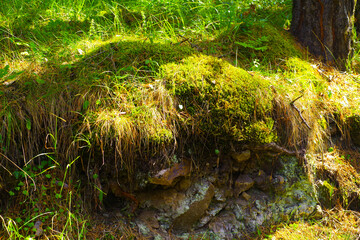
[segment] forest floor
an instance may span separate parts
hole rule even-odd
[[[133,214],[124,206],[128,218],[112,224],[101,214],[92,214],[94,209],[101,209],[106,192],[101,186],[101,178],[119,164],[125,177],[129,179],[127,193],[136,184],[130,176],[137,172],[155,171],[163,168],[182,151],[197,144],[200,151],[207,151],[216,156],[230,142],[264,144],[274,142],[289,149],[306,149],[309,158],[335,161],[336,173],[333,182],[326,182],[330,203],[319,220],[305,219],[301,221],[290,221],[259,229],[254,239],[359,239],[359,206],[350,208],[347,200],[359,199],[357,173],[360,169],[359,145],[360,125],[360,106],[359,46],[355,46],[354,56],[349,59],[346,72],[340,72],[334,67],[321,63],[300,46],[289,33],[292,0],[249,1],[226,1],[150,0],[126,1],[100,0],[88,1],[34,0],[30,1],[14,0],[0,2],[0,153],[1,239],[143,239],[138,231],[128,224]],[[319,172],[328,171],[314,162],[311,166]]]

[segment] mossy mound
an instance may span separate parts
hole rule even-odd
[[[134,168],[134,159],[141,155],[145,158],[159,156],[166,158],[175,147],[177,132],[175,120],[178,112],[174,106],[172,97],[157,76],[158,69],[160,65],[178,60],[193,53],[191,47],[181,46],[174,46],[167,44],[142,42],[131,40],[110,42],[84,50],[88,53],[66,61],[60,65],[51,61],[38,68],[36,74],[32,68],[27,69],[12,82],[6,85],[0,85],[0,102],[3,106],[0,110],[0,118],[4,123],[0,129],[0,147],[3,152],[14,159],[21,159],[23,151],[26,159],[32,159],[38,152],[50,152],[55,155],[59,162],[66,164],[67,160],[79,154],[79,149],[87,149],[94,158],[93,152],[120,156],[121,162],[119,169],[125,169],[131,173]],[[103,163],[111,164],[112,158]]]
[[[271,102],[273,96],[270,87],[270,83],[266,80],[256,76],[252,76],[243,69],[237,68],[222,60],[210,56],[198,55],[184,59],[180,64],[171,63],[162,67],[162,75],[166,82],[166,86],[170,91],[178,100],[178,106],[183,115],[183,122],[193,127],[193,132],[217,139],[260,143],[271,142],[275,140],[276,136],[273,132],[273,121],[269,116],[272,107]]]
[[[255,22],[245,30],[240,31],[239,29],[235,28],[229,32],[229,30],[219,35],[219,37],[215,40],[213,44],[217,44],[219,42],[223,43],[222,49],[224,53],[231,51],[234,62],[243,67],[249,68],[253,70],[257,70],[261,69],[267,71],[272,70],[276,71],[278,67],[285,60],[292,57],[304,58],[304,52],[298,45],[293,37],[289,33],[284,30],[279,28],[268,22]]]

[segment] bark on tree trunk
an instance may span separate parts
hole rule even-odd
[[[356,4],[355,11],[355,22],[354,24],[358,38],[360,35],[360,4]]]
[[[352,52],[353,39],[352,34],[354,9],[355,11],[356,0],[293,0],[293,12],[291,27],[292,34],[315,56],[322,57],[324,61],[335,64],[341,69],[345,69],[346,60],[351,56]]]

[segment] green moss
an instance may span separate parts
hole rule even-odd
[[[262,36],[267,36],[268,40],[266,45],[267,47],[267,51],[265,51],[263,56],[273,61],[273,62],[278,61],[281,59],[292,57],[303,57],[303,54],[297,46],[296,48],[296,43],[292,36],[287,32],[282,29],[279,29],[271,24],[265,24],[261,27],[256,27],[253,32],[258,39],[260,36],[256,36],[258,33]]]
[[[130,76],[136,77],[141,76],[155,76],[158,70],[159,66],[166,63],[178,61],[185,57],[194,53],[194,50],[188,46],[173,45],[156,42],[152,43],[146,42],[136,38],[132,38],[121,40],[115,38],[105,43],[104,42],[84,43],[86,47],[82,49],[89,53],[79,61],[74,64],[73,75],[75,71],[78,78],[90,79],[88,77],[99,78],[109,74],[114,81],[113,76],[114,77],[120,80],[125,80]]]
[[[247,68],[249,67],[254,70],[260,70],[267,71],[272,68],[276,70],[277,65],[281,64],[283,60],[293,57],[303,58],[304,56],[303,52],[297,47],[296,42],[290,34],[284,30],[277,27],[267,22],[256,22],[245,32],[240,31],[237,33],[230,33],[226,32],[218,37],[218,38],[215,42],[221,41],[226,43],[225,45],[229,47],[228,51],[233,51],[233,49],[237,49],[237,53],[235,61],[237,61],[239,65]]]
[[[315,80],[319,78],[319,74],[313,66],[309,62],[296,57],[292,58],[289,58],[286,62],[285,66],[286,66],[287,73],[289,78],[304,78],[308,80]]]
[[[269,88],[269,82],[256,76],[252,76],[243,69],[237,68],[222,60],[209,56],[200,55],[190,57],[185,59],[179,64],[171,63],[162,67],[162,73],[168,88],[173,95],[177,97],[179,103],[191,117],[191,121],[186,120],[188,124],[193,124],[197,128],[198,132],[218,138],[240,141],[261,142],[270,142],[274,140],[275,136],[272,132],[273,121],[267,117],[271,110],[271,106],[272,94]]]

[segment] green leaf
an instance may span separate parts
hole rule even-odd
[[[36,80],[38,84],[43,84],[46,82],[42,79],[38,78]]]
[[[15,194],[13,191],[9,191],[9,195],[12,196],[16,195]]]
[[[26,119],[26,128],[29,130],[31,130],[31,121],[28,119]]]
[[[30,42],[29,44],[29,48],[30,47],[32,51],[36,52],[37,51],[37,47],[35,43],[34,42]]]
[[[6,75],[8,74],[9,70],[9,65],[6,65],[4,68],[0,69],[0,78],[2,78]]]
[[[58,199],[62,198],[62,195],[61,194],[57,194],[54,196]]]
[[[96,179],[98,178],[98,174],[93,174],[93,178]]]
[[[6,76],[6,80],[10,80],[14,79],[18,76],[24,72],[25,71],[18,71],[20,72],[15,72],[11,73],[7,78]]]
[[[23,190],[22,193],[26,196],[30,195],[29,194],[27,190]]]
[[[88,100],[85,100],[83,104],[83,109],[86,110],[89,106],[90,104]]]
[[[17,223],[21,223],[22,221],[23,220],[19,217],[18,216],[15,220]]]
[[[49,179],[51,178],[51,174],[46,174],[45,177]]]
[[[30,222],[28,223],[27,224],[28,227],[33,227],[34,225],[34,223],[32,222]]]

